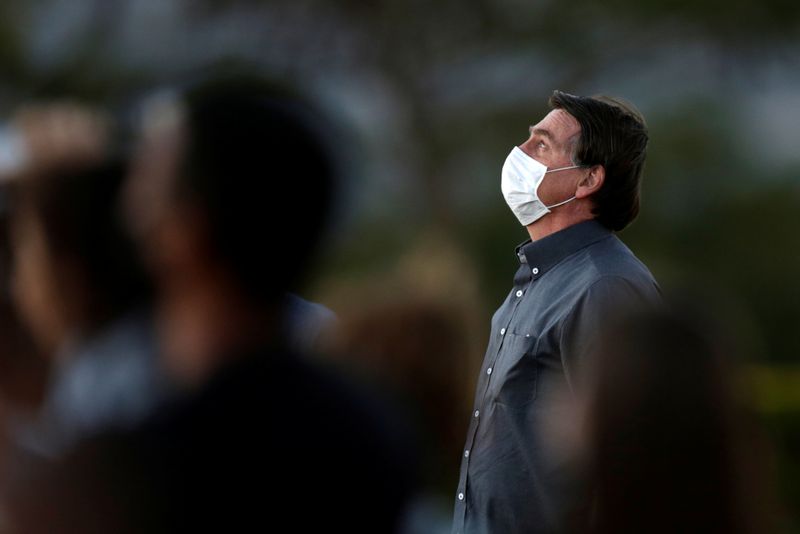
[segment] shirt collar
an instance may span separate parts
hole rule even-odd
[[[568,256],[589,245],[611,235],[611,231],[595,220],[589,220],[571,226],[536,241],[528,239],[515,249],[520,263],[527,264],[531,271],[534,279],[539,277]]]

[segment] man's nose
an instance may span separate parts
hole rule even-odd
[[[533,143],[531,139],[527,139],[527,140],[522,143],[523,144],[518,145],[519,148],[528,155],[528,156],[533,157]]]

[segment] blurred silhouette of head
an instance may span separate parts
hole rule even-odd
[[[108,323],[148,300],[149,293],[147,280],[118,212],[121,187],[127,172],[123,161],[96,159],[80,162],[76,161],[48,167],[24,176],[11,186],[11,212],[13,279],[13,292],[22,316],[38,342],[50,353],[68,340],[74,341],[90,335]]]
[[[297,94],[289,89],[255,76],[224,76],[205,81],[189,88],[174,103],[175,121],[160,132],[168,137],[176,135],[169,147],[172,167],[159,170],[148,178],[164,181],[157,203],[190,212],[196,222],[201,222],[210,255],[220,262],[254,302],[269,304],[288,287],[296,283],[304,272],[326,224],[334,178],[333,158],[324,137],[333,133],[325,130],[323,118]],[[140,206],[140,210],[153,211],[154,206]]]
[[[129,189],[127,214],[158,280],[169,333],[168,352],[193,360],[202,358],[199,353],[219,351],[248,337],[267,336],[269,319],[286,291],[301,281],[326,227],[335,173],[334,157],[325,140],[332,135],[320,115],[298,93],[256,76],[228,75],[205,80],[180,92],[176,98],[155,101],[145,113],[142,141]]]
[[[685,308],[681,314],[665,311],[654,312],[629,318],[612,331],[606,332],[594,369],[595,388],[589,390],[586,417],[588,436],[587,449],[597,494],[597,533],[666,532],[760,532],[756,518],[761,512],[763,489],[758,482],[760,474],[753,456],[753,425],[742,405],[741,391],[737,390],[731,353],[714,335],[711,325],[687,319]]]
[[[406,296],[384,302],[374,299],[367,305],[354,303],[351,313],[344,315],[335,355],[345,362],[363,369],[384,388],[396,392],[407,407],[424,441],[426,472],[437,489],[444,488],[449,492],[454,483],[453,474],[457,476],[466,423],[459,415],[469,408],[471,389],[463,360],[470,350],[467,333],[457,307],[427,298]]]
[[[188,141],[176,193],[201,204],[207,217],[211,244],[246,291],[256,299],[268,303],[298,281],[306,269],[327,221],[334,172],[332,158],[323,141],[322,121],[296,96],[260,81],[240,79],[212,82],[189,91],[186,96]]]

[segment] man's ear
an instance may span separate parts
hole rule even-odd
[[[601,165],[596,165],[590,168],[590,171],[578,185],[575,195],[578,199],[587,197],[597,192],[603,185],[605,178],[605,168]]]

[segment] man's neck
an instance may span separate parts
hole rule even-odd
[[[533,223],[529,224],[526,228],[532,241],[536,241],[569,227],[594,218],[591,214],[571,212],[565,213],[552,212]]]

